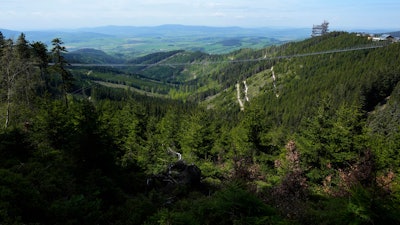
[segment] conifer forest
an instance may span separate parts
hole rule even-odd
[[[366,37],[346,32],[330,32],[323,35],[256,49],[244,48],[227,53],[211,54],[198,51],[176,50],[153,53],[133,58],[122,58],[94,49],[70,51],[61,38],[55,38],[50,45],[27,39],[23,33],[14,39],[0,34],[0,225],[76,224],[158,225],[299,224],[400,224],[400,44],[387,41],[374,42]]]

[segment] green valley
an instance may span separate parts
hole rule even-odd
[[[28,39],[33,40],[40,41],[50,46],[52,38],[62,38],[66,46],[70,51],[88,48],[101,50],[117,57],[126,59],[140,57],[151,53],[178,50],[200,51],[212,54],[226,53],[243,48],[250,48],[257,49],[307,37],[309,34],[309,29],[259,28],[219,27],[195,26],[171,25],[164,25],[152,27],[114,26],[110,26],[91,28],[86,28],[71,30],[24,31]],[[3,35],[10,37],[17,37],[20,32],[9,30],[4,30]]]
[[[400,43],[389,41],[375,42],[364,36],[346,32],[330,32],[323,35],[296,41],[264,39],[229,38],[207,40],[222,46],[236,47],[227,51],[214,45],[209,49],[190,40],[186,47],[172,48],[159,51],[140,50],[141,40],[134,40],[122,50],[98,48],[94,46],[71,50],[58,38],[49,46],[42,42],[29,42],[23,34],[14,40],[0,34],[0,119],[3,123],[0,133],[0,224],[262,224],[398,224],[400,220],[400,118]],[[126,31],[116,28],[109,31],[115,34]]]

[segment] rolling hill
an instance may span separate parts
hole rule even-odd
[[[260,48],[243,48],[222,54],[183,50],[159,51],[132,58],[116,57],[104,51],[87,48],[63,54],[47,55],[44,44],[29,45],[21,36],[18,42],[0,40],[0,74],[3,78],[0,84],[0,110],[4,124],[0,130],[0,220],[8,224],[110,224],[190,224],[399,224],[400,218],[400,117],[400,43],[388,41],[374,42],[355,33],[331,32],[322,36]],[[224,45],[237,44],[236,39],[229,39]],[[74,63],[64,63],[62,56]]]
[[[288,58],[276,56],[286,56],[327,51],[334,49],[345,49],[357,46],[366,46],[374,44],[365,37],[359,37],[352,33],[334,32],[326,36],[313,38],[258,50],[244,49],[225,54],[215,55],[181,50],[155,53],[127,61],[125,67],[113,68],[119,72],[115,74],[98,72],[93,74],[100,80],[118,82],[122,79],[126,85],[163,94],[167,94],[173,98],[203,101],[211,107],[220,108],[226,106],[238,108],[236,101],[236,85],[240,84],[241,90],[245,90],[242,82],[247,81],[247,86],[250,102],[264,101],[269,103],[264,110],[281,116],[275,119],[282,123],[297,126],[301,120],[305,116],[304,112],[325,96],[330,96],[335,105],[357,103],[366,111],[372,111],[379,104],[390,95],[399,80],[396,50],[398,44],[393,44],[383,47],[353,51],[322,54]],[[121,62],[102,53],[96,58],[85,62]],[[285,105],[297,106],[290,110]],[[136,83],[139,76],[141,80],[141,84]],[[90,58],[94,54],[90,53],[86,58]],[[275,80],[271,77],[274,71]],[[375,88],[379,88],[378,94]]]
[[[309,29],[304,29],[290,28],[286,29],[280,28],[256,28],[222,27],[190,26],[176,25],[164,25],[152,27],[116,26],[110,26],[90,28],[83,28],[72,30],[63,30],[23,31],[29,40],[41,41],[49,46],[51,45],[51,40],[57,37],[62,39],[70,51],[87,48],[92,48],[104,51],[110,54],[127,58],[133,58],[160,51],[182,50],[197,51],[197,50],[214,54],[225,53],[242,48],[261,48],[275,44],[279,44],[291,40],[303,39],[309,35]],[[22,31],[16,31],[0,29],[6,37],[12,37],[16,38]],[[233,40],[236,44],[232,46]]]
[[[70,63],[95,64],[114,64],[123,63],[125,60],[109,55],[103,51],[100,50],[87,48],[88,49],[81,49],[70,52],[66,55],[66,60]]]

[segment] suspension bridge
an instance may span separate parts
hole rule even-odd
[[[68,66],[73,67],[138,67],[161,66],[168,66],[172,67],[176,66],[197,65],[223,64],[230,63],[256,62],[275,60],[284,59],[304,57],[311,56],[329,54],[348,52],[380,48],[389,45],[386,43],[378,43],[374,44],[352,47],[341,49],[336,49],[321,51],[305,53],[297,54],[285,55],[268,57],[266,56],[260,58],[248,59],[237,59],[229,60],[209,61],[187,62],[178,62],[176,63],[172,62],[160,63],[161,62],[155,63],[137,63],[129,64],[131,63],[112,64],[108,63],[102,64],[93,64],[73,63]]]

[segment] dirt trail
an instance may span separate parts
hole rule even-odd
[[[245,95],[245,99],[248,103],[249,102],[248,93],[248,87],[246,81],[243,81],[243,82],[245,89],[244,88]]]
[[[245,101],[249,102],[248,91],[249,88],[248,87],[246,81],[243,81],[244,87],[244,100],[242,100],[241,96],[240,83],[238,83],[236,84],[237,96],[237,100],[240,106],[240,110],[243,111],[244,111],[244,101]]]
[[[240,110],[243,111],[244,111],[244,104],[240,97],[240,83],[238,83],[236,84],[237,94],[237,99],[240,106]]]
[[[276,77],[274,72],[274,68],[272,65],[271,69],[272,75],[273,83],[275,94],[278,99],[279,95],[277,91],[276,81]]]

